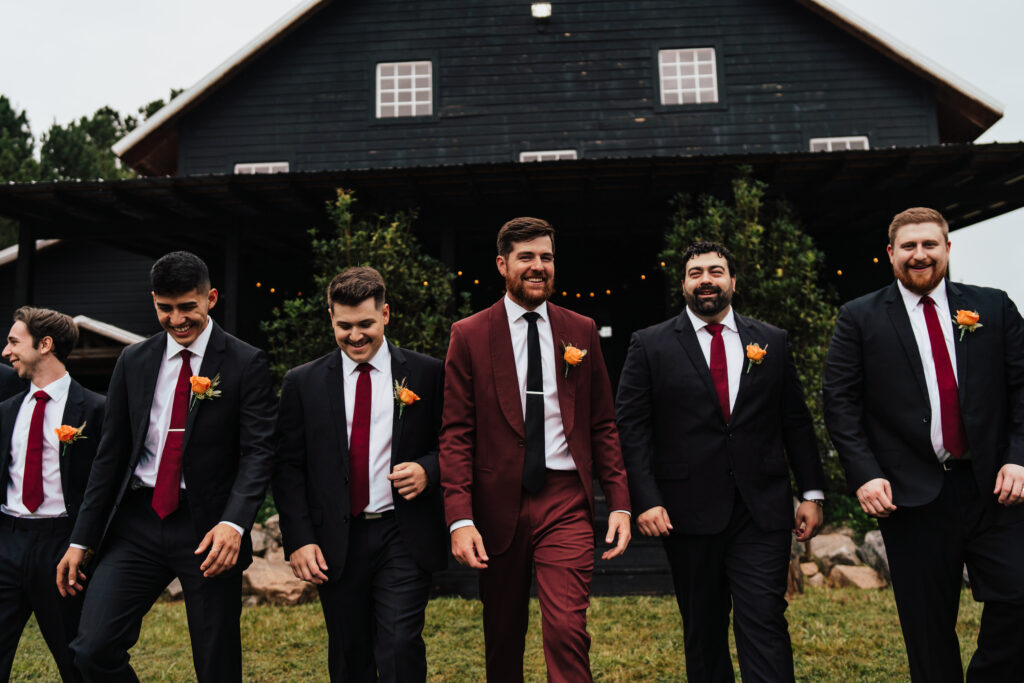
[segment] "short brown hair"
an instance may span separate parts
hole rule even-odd
[[[497,238],[497,247],[498,255],[505,257],[511,253],[514,243],[530,241],[539,237],[547,236],[551,238],[552,248],[554,252],[554,229],[546,220],[530,217],[518,217],[512,219],[504,224],[499,231]]]
[[[378,309],[384,304],[386,289],[384,280],[378,271],[370,267],[351,267],[336,275],[328,286],[327,295],[329,309],[335,303],[348,306],[357,306],[368,298],[373,298]]]
[[[77,326],[70,316],[50,309],[23,306],[15,311],[13,318],[15,322],[21,322],[25,324],[32,339],[33,348],[37,348],[44,337],[50,337],[53,342],[54,355],[63,364],[76,345],[79,335]]]
[[[895,216],[890,224],[888,231],[889,244],[894,246],[896,234],[901,227],[913,224],[929,223],[930,222],[938,224],[941,228],[944,239],[948,240],[949,231],[947,222],[941,213],[933,209],[925,207],[913,207],[900,212]]]

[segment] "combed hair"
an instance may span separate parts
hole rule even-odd
[[[347,306],[357,306],[367,299],[372,297],[378,310],[384,305],[386,290],[385,283],[379,272],[375,268],[359,266],[346,269],[333,278],[327,289],[327,300],[329,309],[336,303]]]
[[[552,245],[552,252],[554,252],[554,228],[546,220],[530,217],[518,217],[510,220],[503,225],[499,231],[497,238],[497,251],[499,256],[506,257],[511,253],[514,243],[527,242],[540,237],[546,236],[550,237]]]
[[[164,255],[154,263],[150,274],[152,291],[157,295],[166,296],[172,296],[186,294],[194,290],[203,293],[209,291],[211,285],[209,271],[204,261],[193,253],[185,251],[176,251]]]
[[[683,257],[684,271],[685,278],[686,265],[691,259],[699,255],[710,253],[714,253],[726,259],[730,277],[735,276],[735,260],[732,254],[725,246],[718,243],[706,241],[699,241],[691,244],[684,253]]]
[[[15,311],[13,320],[25,324],[32,339],[33,348],[37,348],[44,337],[50,337],[53,341],[54,354],[63,364],[73,350],[78,340],[79,334],[77,326],[70,316],[51,309],[23,306]]]
[[[894,246],[896,234],[900,228],[910,224],[935,223],[940,226],[944,239],[948,241],[949,230],[947,220],[936,210],[925,207],[912,207],[897,214],[890,224],[888,231],[889,244]]]

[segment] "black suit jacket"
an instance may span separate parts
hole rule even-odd
[[[248,531],[263,500],[273,465],[272,439],[275,415],[275,404],[266,354],[230,335],[215,324],[198,375],[220,378],[221,397],[196,402],[187,417],[181,462],[186,492],[197,535],[196,543],[219,521],[232,521]],[[161,332],[147,340],[126,348],[117,362],[108,391],[106,421],[81,510],[70,541],[91,548],[99,548],[104,532],[126,491],[135,468],[141,458],[150,420],[150,411],[161,362],[166,350],[166,333]],[[251,539],[244,533],[238,564],[242,569],[251,563]]]
[[[921,506],[935,499],[941,488],[943,475],[930,440],[931,414],[922,361],[901,293],[895,283],[842,306],[827,358],[823,380],[826,423],[846,473],[851,492],[873,478],[889,479],[896,506]],[[1024,465],[1024,321],[1005,291],[947,282],[949,313],[942,323],[952,325],[958,308],[979,312],[981,326],[974,333],[954,330],[959,399],[974,471],[981,492],[992,492],[998,468],[1007,463]]]
[[[794,521],[787,455],[801,491],[824,488],[825,480],[812,424],[784,330],[734,313],[743,346],[756,342],[768,350],[763,362],[747,371],[746,359],[729,423],[724,422],[710,370],[685,309],[679,316],[633,334],[619,384],[616,402],[617,420],[634,509],[641,512],[656,506],[666,507],[676,533],[705,534],[721,532],[728,523],[737,489],[756,523],[763,530],[791,529]]]
[[[61,423],[75,427],[86,423],[82,438],[67,447],[60,446],[60,472],[66,512],[71,518],[76,517],[81,504],[91,467],[96,454],[104,419],[104,397],[83,387],[72,378]],[[0,404],[0,502],[5,502],[9,483],[11,456],[11,440],[18,412],[28,390],[24,389]]]
[[[26,386],[20,379],[15,371],[10,367],[0,362],[0,401],[3,401],[12,396],[24,390]]]
[[[282,387],[277,428],[277,463],[273,485],[286,554],[312,542],[319,545],[327,563],[329,580],[339,579],[345,566],[350,516],[348,442],[341,351],[334,350],[321,358],[288,371]],[[428,489],[409,502],[392,489],[396,517],[403,541],[418,564],[429,572],[445,567],[447,555],[447,534],[443,520],[438,459],[438,434],[442,420],[443,364],[437,359],[398,348],[389,342],[392,376],[397,382],[405,378],[408,387],[422,398],[399,414],[397,405],[393,411],[391,463],[415,462],[424,467],[428,477]]]

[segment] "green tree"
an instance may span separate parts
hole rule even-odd
[[[717,242],[726,246],[736,258],[737,280],[734,304],[738,311],[787,330],[798,371],[813,416],[820,449],[824,456],[829,485],[829,509],[849,518],[843,474],[824,427],[822,404],[821,375],[837,311],[830,294],[821,283],[820,275],[825,265],[824,255],[800,226],[791,208],[784,201],[765,206],[766,183],[750,178],[750,167],[741,167],[732,184],[732,197],[728,201],[712,196],[677,196],[673,202],[674,214],[660,258],[664,263],[674,303],[681,308],[685,304],[680,285],[684,272],[683,254],[692,242],[702,240]]]
[[[137,121],[133,116],[123,116],[111,107],[103,106],[90,117],[83,117],[66,125],[53,124],[43,136],[40,153],[41,177],[48,180],[85,179],[105,179],[110,180],[134,177],[134,173],[129,169],[123,168],[110,148],[122,137],[135,128]]]
[[[0,95],[0,181],[23,182],[38,179],[38,165],[33,156],[34,141],[26,113],[15,109],[6,96]]]
[[[351,266],[372,266],[381,273],[387,286],[387,299],[392,310],[386,336],[397,345],[442,358],[448,346],[450,323],[470,313],[468,293],[456,294],[453,285],[455,277],[440,260],[423,253],[411,229],[417,214],[411,211],[365,216],[353,214],[354,196],[351,191],[338,190],[336,200],[327,204],[327,212],[333,227],[331,234],[320,234],[311,229],[313,263],[310,295],[287,300],[274,310],[272,319],[262,322],[261,329],[267,335],[274,374],[279,379],[291,368],[314,359],[337,347],[330,331],[326,290],[334,275]]]

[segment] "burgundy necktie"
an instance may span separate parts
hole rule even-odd
[[[45,406],[50,397],[46,392],[41,390],[32,394],[36,401],[31,418],[27,444],[22,497],[23,503],[30,512],[35,512],[41,504],[43,499],[42,453],[43,447],[43,429]]]
[[[190,351],[183,349],[180,353],[182,363],[174,393],[170,423],[159,466],[153,494],[152,507],[162,520],[177,509],[179,501],[182,464],[182,448],[191,391],[190,379],[192,375],[189,361]]]
[[[350,473],[350,511],[353,516],[360,515],[369,503],[369,446],[372,391],[370,373],[372,366],[366,362],[358,366],[359,375],[356,385],[355,399],[349,449]]]
[[[924,312],[938,384],[943,446],[954,458],[961,458],[968,450],[966,434],[960,410],[957,385],[946,343],[935,308],[935,303],[930,297],[926,296],[921,300],[924,305]]]
[[[709,324],[705,327],[712,335],[710,359],[710,370],[718,396],[724,421],[728,423],[730,416],[728,369],[722,332],[725,326],[721,324]]]

